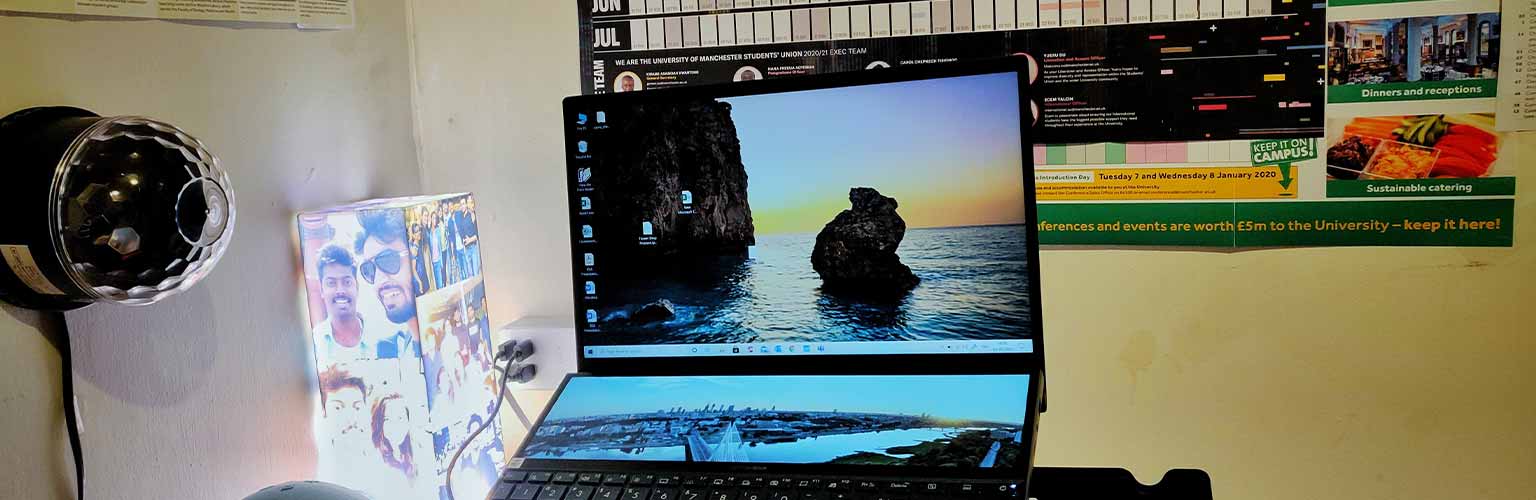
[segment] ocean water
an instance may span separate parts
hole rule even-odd
[[[587,337],[594,344],[797,342],[1010,339],[1031,338],[1026,241],[1023,225],[909,229],[897,253],[922,281],[913,291],[893,299],[875,299],[822,293],[820,278],[810,266],[815,234],[759,235],[747,258],[700,259],[668,270],[663,278],[605,283],[607,315],[603,332]],[[640,325],[625,324],[622,312],[664,298],[676,304],[676,316],[670,321]]]
[[[741,450],[750,462],[765,463],[822,463],[859,452],[886,453],[885,449],[916,444],[952,436],[962,430],[947,428],[919,428],[834,435],[802,439],[790,442],[759,444],[755,446],[744,445]],[[683,446],[670,446],[627,450],[613,449],[588,449],[568,450],[561,454],[547,453],[529,454],[530,458],[558,458],[573,459],[681,461],[686,459]],[[891,455],[903,457],[910,455]]]

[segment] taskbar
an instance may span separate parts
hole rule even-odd
[[[917,341],[808,342],[771,342],[720,344],[677,344],[641,345],[587,346],[584,350],[586,358],[734,356],[825,355],[886,355],[941,354],[1005,354],[1033,352],[1033,340]]]

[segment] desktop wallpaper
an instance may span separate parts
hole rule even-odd
[[[650,103],[604,112],[605,130],[578,144],[579,165],[573,179],[579,200],[573,230],[578,250],[594,257],[576,263],[579,322],[589,345],[705,343],[1032,339],[1027,252],[1027,210],[1016,76],[1010,73],[673,103]]]
[[[783,463],[986,468],[1013,467],[1023,452],[1022,433],[1027,412],[1028,375],[942,375],[886,376],[572,377],[522,451],[527,458]]]

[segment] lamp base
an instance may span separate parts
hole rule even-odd
[[[72,287],[57,257],[46,217],[48,198],[58,160],[78,135],[101,117],[84,109],[69,107],[34,107],[15,112],[0,119],[0,151],[4,152],[3,169],[7,180],[0,188],[0,217],[9,221],[0,232],[0,300],[27,309],[60,311],[78,309],[94,302]]]

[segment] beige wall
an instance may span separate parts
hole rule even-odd
[[[101,306],[73,315],[92,498],[238,498],[261,485],[313,475],[310,360],[302,333],[289,225],[293,211],[364,197],[461,190],[480,194],[486,268],[494,319],[569,314],[569,278],[562,266],[566,242],[558,100],[577,91],[575,10],[564,0],[370,0],[361,3],[357,30],[320,34],[146,21],[79,21],[0,15],[0,113],[49,102],[81,105],[106,113],[144,113],[182,125],[222,155],[240,200],[235,246],[207,284],[150,310]],[[1051,399],[1041,427],[1039,464],[1126,466],[1149,482],[1169,467],[1201,467],[1213,473],[1218,498],[1270,499],[1527,498],[1536,490],[1536,325],[1536,252],[1523,248],[1536,239],[1536,182],[1521,189],[1516,249],[1313,249],[1212,252],[1121,250],[1052,250],[1043,255]],[[58,401],[58,362],[34,313],[0,309],[0,479],[0,498],[61,499],[71,495]],[[1536,179],[1530,136],[1520,138],[1521,174]],[[411,125],[414,92],[423,167],[417,171]],[[409,88],[412,57],[417,86]]]
[[[1536,316],[1536,251],[1520,249],[1292,249],[1222,252],[1134,250],[1050,250],[1042,254],[1051,411],[1042,418],[1038,464],[1125,467],[1150,483],[1171,467],[1201,467],[1212,473],[1217,498],[1270,499],[1531,498],[1536,478]],[[430,190],[471,189],[481,193],[482,210],[494,209],[482,231],[493,268],[487,280],[497,318],[570,313],[569,274],[549,261],[563,259],[566,246],[559,98],[578,93],[576,7],[569,1],[412,0],[424,182]],[[1528,248],[1536,232],[1536,181],[1522,183],[1516,238]],[[1525,177],[1536,178],[1536,148],[1529,134],[1511,149]]]
[[[310,427],[313,368],[302,327],[291,228],[295,211],[366,197],[414,193],[420,190],[413,134],[405,7],[401,1],[360,1],[356,30],[325,32],[187,23],[0,16],[0,113],[43,104],[71,104],[106,114],[145,114],[175,123],[205,141],[229,171],[238,204],[233,244],[218,268],[203,285],[152,308],[95,307],[69,315],[85,434],[89,499],[238,499],[268,484],[314,476],[315,456]],[[73,498],[72,475],[60,423],[58,358],[36,325],[37,315],[6,308],[0,316],[0,467],[0,499],[44,500]]]

